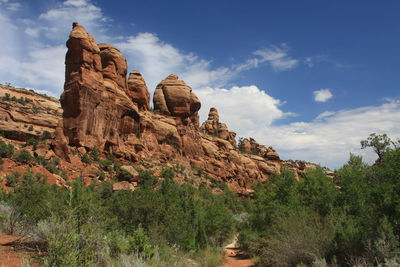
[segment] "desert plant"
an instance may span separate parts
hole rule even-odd
[[[6,186],[11,187],[15,187],[17,184],[20,177],[20,174],[17,172],[15,172],[6,176]]]
[[[20,153],[15,156],[15,159],[23,163],[28,163],[34,161],[34,157],[26,150],[21,150]]]
[[[14,152],[14,146],[11,144],[6,144],[5,142],[1,141],[0,142],[0,158],[8,158],[12,156]]]

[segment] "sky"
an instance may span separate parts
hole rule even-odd
[[[65,45],[73,21],[81,23],[98,43],[104,42],[114,44],[127,58],[129,70],[141,70],[152,95],[157,84],[172,72],[191,86],[202,102],[201,121],[206,119],[210,107],[217,107],[222,121],[240,137],[254,137],[259,143],[274,147],[283,159],[305,160],[335,169],[347,162],[350,152],[364,157],[365,161],[371,163],[376,157],[371,150],[360,150],[360,142],[371,133],[386,133],[395,141],[400,135],[400,2],[395,0],[377,1],[324,1],[316,0],[294,1],[251,1],[225,0],[211,1],[159,0],[133,1],[55,0],[0,0],[0,83],[10,83],[14,86],[28,88],[57,97],[62,93],[65,73]]]

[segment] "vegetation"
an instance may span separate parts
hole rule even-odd
[[[47,252],[43,257],[44,263],[49,266],[120,266],[121,261],[141,262],[150,266],[187,266],[191,260],[203,262],[203,266],[219,266],[221,257],[221,246],[233,236],[235,224],[233,213],[235,209],[226,203],[239,203],[239,199],[231,194],[223,195],[215,195],[206,187],[195,188],[189,185],[179,185],[169,178],[159,182],[148,172],[141,173],[156,184],[159,190],[153,190],[146,185],[134,191],[123,191],[113,192],[110,182],[98,183],[85,187],[81,178],[76,178],[71,190],[45,184],[43,179],[32,173],[16,176],[13,193],[0,194],[0,203],[7,208],[1,215],[18,214],[18,218],[12,221],[13,233],[28,234],[47,245]],[[11,221],[5,220],[0,225],[5,229],[9,229]]]
[[[298,182],[293,173],[285,169],[279,174],[274,174],[268,181],[254,185],[254,194],[247,198],[241,198],[229,191],[223,183],[215,184],[221,193],[215,194],[205,184],[196,188],[188,184],[179,185],[173,178],[186,170],[180,165],[161,168],[159,180],[150,170],[138,170],[140,178],[140,187],[133,191],[112,191],[112,182],[106,181],[104,171],[118,180],[132,181],[132,177],[128,172],[121,170],[121,165],[111,156],[106,159],[100,159],[100,154],[94,149],[83,155],[91,163],[98,164],[99,181],[84,187],[82,177],[75,178],[71,189],[47,185],[45,175],[30,172],[9,174],[4,178],[8,187],[14,187],[9,193],[0,192],[0,231],[30,236],[46,245],[46,253],[40,255],[47,266],[130,266],[136,264],[142,266],[189,266],[195,260],[203,266],[219,266],[221,262],[221,247],[232,238],[235,233],[239,233],[239,242],[243,250],[255,257],[257,266],[400,266],[400,150],[398,142],[393,142],[386,136],[372,135],[361,143],[363,148],[372,147],[379,157],[373,166],[364,163],[361,157],[351,154],[348,162],[335,172],[335,177],[328,177],[321,168],[310,169]],[[14,158],[20,162],[37,162],[52,172],[59,173],[58,160],[49,161],[40,156],[34,157],[27,151],[21,150]],[[0,158],[12,157],[14,148],[0,141]],[[205,175],[202,170],[193,168],[197,175]]]
[[[12,96],[8,93],[5,93],[5,95],[1,97],[0,98],[4,101],[10,101],[15,102],[21,104],[25,106],[27,104],[31,102],[33,102],[33,100],[29,98],[25,97],[16,98],[15,96],[11,97]]]
[[[338,170],[334,178],[327,177],[321,169],[309,170],[298,183],[292,173],[285,170],[279,175],[273,175],[270,180],[255,187],[254,197],[248,205],[248,217],[240,227],[240,243],[250,254],[259,256],[259,266],[277,265],[282,266],[295,266],[299,264],[311,265],[322,264],[336,266],[398,266],[400,262],[400,226],[400,205],[398,199],[400,192],[400,148],[390,145],[387,136],[371,135],[367,142],[362,142],[363,147],[372,146],[380,159],[372,166],[365,164],[359,156],[351,155],[348,163]]]

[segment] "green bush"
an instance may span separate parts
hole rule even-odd
[[[118,180],[121,181],[131,181],[133,178],[133,176],[128,172],[124,170],[121,170],[119,174],[118,175]]]
[[[6,186],[11,187],[15,187],[17,184],[19,180],[20,176],[21,175],[17,172],[15,172],[11,174],[6,176]]]
[[[162,168],[161,172],[161,176],[166,179],[172,179],[175,175],[174,170],[170,168]]]
[[[112,171],[112,167],[113,161],[109,159],[104,159],[106,160],[101,160],[100,159],[99,164],[104,171],[107,171],[111,172]]]
[[[7,144],[2,141],[0,141],[0,158],[9,158],[13,155],[14,151],[14,146],[11,144]]]
[[[90,149],[90,155],[93,161],[97,161],[95,162],[99,161],[100,152],[99,151],[97,148],[94,147]]]
[[[85,155],[82,155],[81,159],[83,163],[88,164],[92,163],[91,162],[90,158],[89,158],[88,154],[83,154]]]
[[[27,151],[25,150],[21,150],[20,153],[15,156],[15,159],[23,163],[27,163],[32,162],[34,161],[34,157]]]
[[[48,131],[46,130],[42,132],[41,136],[41,140],[51,139],[53,135]]]
[[[35,146],[38,145],[39,142],[38,141],[36,138],[31,138],[27,140],[24,146],[33,146],[34,150],[35,148]]]

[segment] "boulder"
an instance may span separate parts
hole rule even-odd
[[[124,190],[131,191],[135,190],[135,185],[132,183],[126,181],[122,181],[120,182],[114,183],[112,187],[113,189],[113,191],[119,191]]]
[[[127,94],[135,104],[137,104],[139,110],[142,111],[147,111],[149,110],[150,102],[149,104],[150,98],[150,94],[147,87],[145,80],[143,78],[142,74],[138,71],[133,71],[129,73],[128,83],[128,87]]]
[[[201,105],[200,101],[189,86],[183,81],[178,79],[178,76],[171,74],[157,85],[153,98],[154,108],[155,111],[165,115],[168,115],[185,119],[186,118],[190,118],[190,121],[198,125],[198,110],[200,109]]]
[[[123,165],[122,167],[121,165],[121,170],[125,171],[131,175],[132,177],[132,181],[138,182],[140,178],[139,179],[139,174],[133,166],[127,165]]]
[[[208,115],[208,119],[204,122],[200,128],[201,131],[207,134],[226,140],[233,144],[235,147],[236,145],[236,133],[234,132],[229,131],[227,125],[219,122],[219,115],[217,110],[215,107],[211,107]]]

